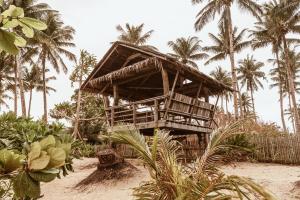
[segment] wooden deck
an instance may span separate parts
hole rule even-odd
[[[160,96],[117,106],[112,106],[106,109],[106,114],[107,120],[110,126],[110,130],[116,130],[134,126],[141,131],[141,133],[149,135],[153,134],[153,129],[158,128],[172,130],[170,134],[179,134],[210,133],[215,125],[213,118],[215,106],[205,102],[177,93],[173,93],[173,95]]]

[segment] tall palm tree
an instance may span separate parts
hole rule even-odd
[[[265,79],[265,73],[261,71],[261,69],[264,65],[264,63],[260,62],[259,62],[253,58],[253,56],[246,55],[248,56],[244,59],[239,61],[239,68],[237,69],[238,75],[237,79],[241,81],[241,85],[242,87],[246,86],[247,91],[251,91],[250,92],[252,103],[253,113],[256,114],[254,101],[253,94],[255,90],[256,92],[259,88],[263,88],[263,83],[262,85],[261,79]]]
[[[197,61],[208,57],[208,55],[207,54],[202,52],[202,46],[201,48],[200,43],[201,41],[196,37],[190,37],[186,38],[180,37],[182,38],[179,38],[174,41],[169,41],[167,45],[171,48],[173,52],[168,54],[176,58],[181,62],[185,64],[189,65],[198,69],[198,67],[195,61]]]
[[[211,76],[225,85],[229,86],[230,88],[232,85],[232,80],[228,71],[224,70],[219,66],[209,74],[211,75]],[[226,106],[226,110],[228,115],[228,103],[230,96],[230,92],[226,91],[224,91],[221,95],[221,107],[224,112],[223,98],[225,98]]]
[[[59,17],[56,13],[51,13],[46,16],[45,21],[48,28],[44,31],[38,32],[31,44],[38,49],[38,63],[42,69],[43,90],[44,112],[44,116],[43,118],[46,123],[48,118],[47,103],[47,98],[46,73],[46,64],[50,63],[53,68],[54,68],[58,74],[62,68],[64,73],[68,72],[67,71],[67,67],[63,59],[63,56],[67,57],[70,61],[75,61],[76,59],[75,55],[68,50],[69,47],[73,47],[76,45],[72,42],[75,31],[71,26],[65,26]]]
[[[26,91],[29,92],[28,112],[27,117],[30,117],[33,90],[35,90],[41,92],[43,91],[43,86],[42,73],[40,68],[37,67],[39,66],[34,65],[30,70],[27,68],[25,68],[24,73],[23,80],[25,88]],[[52,80],[56,80],[56,76],[46,77],[46,83],[48,83]],[[46,92],[48,95],[50,91],[56,92],[54,91],[57,91],[53,88],[48,86],[46,88]],[[47,70],[46,68],[46,72],[49,72],[48,68]]]
[[[13,99],[8,95],[6,93],[7,89],[6,88],[4,85],[0,85],[0,110],[1,112],[1,107],[3,106],[7,108],[9,107],[7,101],[8,100]]]
[[[218,35],[214,35],[213,33],[209,33],[209,36],[213,42],[213,45],[209,46],[203,48],[203,50],[213,53],[213,57],[212,55],[205,64],[208,64],[214,61],[218,61],[221,60],[226,59],[227,56],[230,57],[230,45],[228,37],[227,38],[226,28],[224,25],[224,23],[220,23],[218,29],[219,27],[219,31]],[[244,49],[251,45],[251,41],[244,41],[244,37],[246,33],[246,29],[244,29],[240,32],[238,34],[238,29],[234,26],[233,33],[233,49],[234,53],[238,53],[242,51]],[[233,78],[232,80],[232,84],[235,89],[236,86],[237,90],[237,94],[239,97],[239,102],[241,97],[239,89],[238,82],[236,82],[234,86]],[[244,108],[240,107],[240,113],[242,117],[243,115],[243,109]],[[234,102],[234,108],[235,110],[237,105]],[[237,113],[238,112],[235,112],[235,118]],[[233,75],[232,71],[231,70],[231,75]],[[233,73],[236,75],[236,72]],[[241,103],[238,104],[241,105]],[[235,91],[234,94],[236,93]]]
[[[233,91],[234,108],[235,118],[238,118],[238,99],[237,95],[238,95],[236,91],[238,91],[236,71],[235,61],[234,54],[234,35],[233,24],[231,14],[231,9],[234,2],[238,5],[238,7],[249,12],[254,16],[258,18],[262,12],[260,6],[253,0],[206,0],[206,4],[200,11],[197,15],[197,20],[196,18],[195,26],[196,30],[200,30],[207,24],[214,19],[216,14],[222,15],[220,21],[224,22],[226,37],[228,38],[229,54],[230,61],[231,65],[231,69],[234,92]],[[192,3],[196,4],[203,3],[204,0],[192,0]]]
[[[251,99],[248,95],[247,93],[242,93],[241,96],[241,102],[240,100],[239,104],[240,102],[243,109],[243,111],[247,116],[247,114],[251,114],[253,112],[251,112],[253,109],[253,105]]]
[[[300,10],[299,12],[300,5],[300,1],[275,0],[268,3],[264,4],[264,10],[263,21],[267,22],[269,25],[266,30],[269,34],[273,36],[282,43],[282,47],[285,54],[285,61],[286,65],[285,65],[287,73],[287,77],[289,88],[289,92],[291,96],[291,99],[294,111],[294,115],[296,132],[300,135],[300,123],[299,114],[297,111],[296,88],[293,80],[294,80],[292,69],[292,65],[291,61],[289,57],[289,51],[290,45],[286,36],[291,33],[296,34],[300,34],[299,24],[299,20]]]
[[[156,48],[147,44],[148,41],[152,35],[154,31],[154,30],[147,31],[146,33],[143,33],[144,24],[143,23],[139,25],[135,26],[136,25],[131,25],[128,23],[126,23],[124,29],[121,25],[117,25],[116,28],[116,30],[121,34],[118,36],[118,40],[124,42],[135,45],[150,49],[155,50],[156,50]]]

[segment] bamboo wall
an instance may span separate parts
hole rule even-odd
[[[250,142],[255,145],[256,149],[256,152],[254,156],[255,159],[261,162],[271,162],[285,164],[300,164],[300,137],[286,135],[288,136],[275,136],[254,135],[250,137]]]

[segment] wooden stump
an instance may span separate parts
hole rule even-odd
[[[120,156],[112,149],[104,149],[106,150],[102,150],[97,153],[98,161],[99,159],[98,169],[110,168],[120,163],[123,163],[124,161],[124,159]]]

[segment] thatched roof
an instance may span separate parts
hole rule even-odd
[[[196,95],[198,86],[202,83],[204,88],[200,96],[221,94],[225,90],[233,90],[229,87],[224,85],[218,81],[202,73],[196,69],[176,61],[176,59],[168,55],[152,50],[146,49],[122,42],[115,42],[109,50],[95,67],[92,72],[83,84],[81,89],[92,92],[101,93],[108,95],[112,95],[112,85],[115,84],[119,85],[119,92],[121,98],[129,100],[138,100],[160,95],[162,94],[162,80],[160,71],[163,66],[168,71],[170,84],[172,86],[177,70],[179,72],[181,79],[187,79],[188,83],[183,85],[181,84],[176,85],[175,90],[185,95],[194,96]]]

